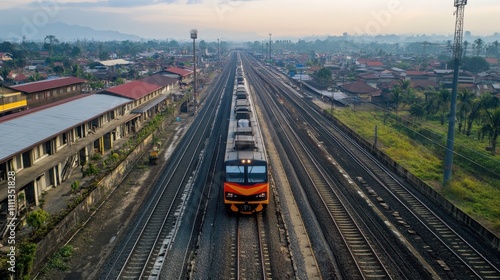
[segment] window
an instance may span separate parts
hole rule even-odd
[[[254,183],[265,182],[266,180],[266,167],[264,166],[248,166],[248,182],[250,183]]]
[[[244,166],[226,166],[226,181],[229,182],[234,182],[243,183],[244,181],[245,174],[244,171]]]
[[[22,156],[23,155],[19,154],[15,156],[16,164],[16,170],[18,171],[22,169],[23,169],[23,165]]]

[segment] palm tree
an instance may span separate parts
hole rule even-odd
[[[496,56],[500,53],[498,52],[499,50],[500,42],[499,44],[498,40],[495,40],[492,44],[494,51],[494,55]]]
[[[482,99],[477,99],[477,98],[473,100],[472,101],[470,105],[470,109],[466,117],[466,127],[464,128],[465,132],[465,135],[470,136],[472,128],[473,123],[479,119],[480,115],[480,114],[482,106]]]
[[[467,55],[467,51],[469,43],[469,42],[465,40],[463,43],[463,57],[464,59]]]
[[[458,132],[462,132],[462,128],[464,128],[464,132],[465,132],[465,128],[464,124],[466,121],[468,113],[471,111],[472,104],[474,97],[474,93],[466,89],[464,89],[458,93],[457,115],[458,119]]]
[[[496,108],[491,114],[488,110],[485,110],[486,114],[486,122],[481,129],[482,134],[484,135],[488,135],[492,156],[496,155],[496,145],[498,137],[500,134],[500,108]]]
[[[476,56],[479,56],[480,55],[484,45],[484,41],[480,38],[479,38],[474,41],[474,42],[476,49]]]
[[[440,118],[440,121],[441,125],[444,125],[446,116],[449,114],[449,106],[451,94],[449,90],[442,88],[438,93],[436,103],[436,107],[438,110]]]

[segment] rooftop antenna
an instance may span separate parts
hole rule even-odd
[[[443,186],[447,185],[451,179],[452,173],[454,146],[455,119],[456,117],[456,104],[458,87],[459,69],[462,53],[463,34],[464,12],[465,5],[467,4],[467,0],[454,0],[454,5],[456,8],[455,14],[456,18],[455,27],[453,51],[454,70],[451,99],[447,143],[444,166],[444,171]]]

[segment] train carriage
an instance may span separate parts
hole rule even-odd
[[[269,202],[268,166],[265,149],[260,128],[257,121],[253,107],[253,102],[244,78],[244,72],[242,66],[238,66],[237,73],[236,84],[232,98],[231,114],[230,116],[224,168],[224,203],[228,211],[246,214],[250,214],[263,211]]]

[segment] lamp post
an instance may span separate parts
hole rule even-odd
[[[272,46],[271,48],[272,41],[271,37],[272,35],[273,34],[269,33],[269,59],[271,63],[272,59]]]
[[[196,52],[195,41],[197,38],[197,29],[192,29],[190,32],[191,39],[193,39],[193,63],[194,77],[194,81],[193,94],[195,106],[196,106],[197,102],[197,95],[196,97],[197,91],[197,82],[196,63]]]

